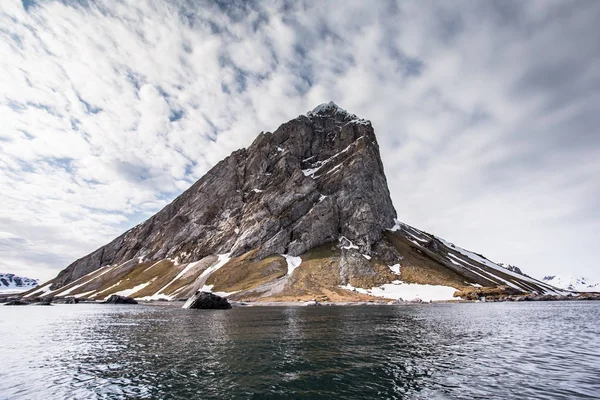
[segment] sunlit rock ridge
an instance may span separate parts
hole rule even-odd
[[[88,255],[74,262],[30,295],[76,296],[103,299],[115,293],[144,300],[161,299],[186,299],[199,289],[216,292],[234,299],[255,300],[302,300],[316,298],[335,300],[364,300],[375,296],[397,298],[407,295],[441,301],[459,291],[463,296],[502,295],[524,293],[563,294],[551,286],[504,268],[484,258],[398,221],[390,196],[373,124],[329,102],[284,124],[274,131],[261,133],[248,148],[237,150],[216,165],[190,188],[154,216]]]

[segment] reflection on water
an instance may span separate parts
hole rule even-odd
[[[204,311],[150,306],[60,305],[52,307],[0,307],[0,338],[2,345],[0,368],[0,398],[5,399],[156,399],[237,398],[241,399],[300,398],[410,398],[415,399],[596,398],[600,397],[600,303],[567,302],[563,303],[422,305],[406,306],[326,307],[272,307],[240,308],[227,311]]]

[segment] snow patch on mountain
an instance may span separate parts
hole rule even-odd
[[[538,281],[525,274],[517,267],[510,265],[498,264],[493,262],[481,255],[470,251],[456,245],[440,237],[429,234],[399,221],[395,219],[395,225],[389,230],[398,232],[415,245],[422,248],[433,249],[440,252],[451,264],[464,268],[490,282],[493,282],[508,286],[526,293],[534,291],[540,294],[561,295],[567,295],[571,293],[564,290],[560,290],[552,285],[542,281]]]
[[[285,254],[281,255],[286,259],[287,265],[287,274],[288,276],[292,275],[293,271],[302,263],[302,261],[301,257],[293,256]]]
[[[412,284],[397,280],[389,284],[385,284],[368,289],[355,287],[350,284],[341,285],[340,288],[363,294],[390,299],[409,301],[422,301],[426,302],[433,301],[443,301],[458,300],[453,296],[457,289],[452,287],[439,285]]]

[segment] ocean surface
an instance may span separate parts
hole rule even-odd
[[[535,303],[488,303],[381,306],[265,307],[247,307],[224,311],[190,310],[161,306],[69,305],[12,307],[0,306],[0,399],[429,399],[600,399],[600,302]]]

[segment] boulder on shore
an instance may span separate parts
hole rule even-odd
[[[14,306],[29,305],[30,303],[24,301],[18,300],[13,300],[8,302],[7,302],[3,305],[8,306]]]
[[[79,303],[79,299],[75,297],[65,297],[63,298],[58,298],[53,301],[53,303],[62,304],[77,304]]]
[[[102,303],[105,304],[137,304],[139,303],[135,300],[129,297],[122,296],[116,295],[111,295],[107,300]]]
[[[225,298],[221,297],[209,292],[201,292],[199,291],[187,300],[187,301],[182,308],[191,309],[231,309],[232,307],[228,300]]]

